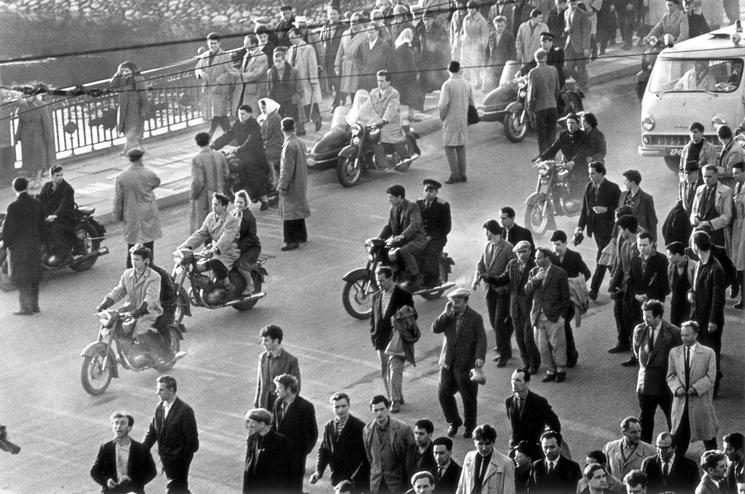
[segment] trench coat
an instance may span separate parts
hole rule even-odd
[[[438,105],[440,119],[443,121],[443,128],[442,133],[444,146],[465,146],[467,143],[467,115],[469,105],[473,105],[473,100],[472,89],[470,85],[463,77],[461,73],[451,73],[449,79],[443,83],[440,93],[440,97]]]
[[[21,146],[23,169],[30,172],[44,171],[56,161],[54,131],[50,109],[44,102],[33,99],[26,99],[18,105],[18,118],[15,138],[16,142],[21,142]]]
[[[120,75],[116,75],[109,81],[109,87],[113,89],[119,89],[118,97],[117,118],[117,128],[120,134],[126,134],[129,132],[137,132],[142,133],[144,130],[144,123],[147,117],[149,107],[147,95],[144,89],[145,80],[143,76],[135,75],[130,80],[125,79]]]
[[[240,233],[239,229],[240,225],[237,219],[226,209],[221,216],[217,217],[214,212],[210,212],[205,219],[201,227],[196,231],[184,242],[177,249],[188,248],[194,249],[211,240],[212,246],[216,246],[219,252],[213,259],[218,260],[230,271],[234,262],[240,257],[240,251],[237,243]]]
[[[123,307],[127,310],[134,310],[140,308],[143,303],[147,304],[148,313],[140,317],[135,328],[135,335],[141,335],[147,333],[155,322],[156,318],[163,314],[163,310],[160,304],[161,282],[160,274],[148,266],[141,277],[137,278],[135,274],[135,269],[131,268],[124,271],[117,285],[106,297],[116,302],[125,299]]]
[[[291,47],[287,53],[287,60],[297,72],[299,84],[302,88],[302,97],[298,104],[304,106],[314,103],[321,104],[322,98],[318,70],[319,66],[315,49],[310,45],[304,41],[299,44]]]
[[[374,110],[378,117],[389,122],[380,129],[380,142],[385,143],[398,143],[405,140],[405,135],[402,129],[400,115],[400,95],[398,91],[391,86],[384,92],[377,88],[373,89],[370,93],[370,101]]]
[[[357,33],[353,35],[349,28],[343,32],[339,48],[334,62],[336,73],[341,77],[340,86],[340,92],[354,94],[359,87],[360,77],[360,66],[357,58],[357,54],[362,44],[367,42],[367,38],[364,32]]]
[[[195,231],[203,224],[204,220],[211,210],[211,195],[216,192],[223,193],[224,189],[224,181],[228,174],[228,165],[224,155],[212,149],[206,147],[201,149],[199,153],[192,158],[191,169],[191,189],[190,193],[191,213],[190,231]]]
[[[690,372],[690,386],[696,390],[697,395],[687,397],[690,427],[691,443],[700,440],[707,440],[717,437],[718,423],[712,400],[713,398],[712,391],[716,377],[716,359],[714,350],[697,342],[691,359]],[[685,388],[684,351],[684,345],[671,348],[668,360],[667,384],[674,396],[677,389],[681,387]],[[672,412],[672,431],[677,431],[684,412],[686,397],[673,397]]]
[[[41,240],[44,230],[44,217],[41,203],[27,193],[23,193],[7,207],[7,215],[2,230],[2,237],[4,245],[9,251],[9,257],[10,275],[13,282],[20,285],[35,283],[40,281],[42,277],[41,256]]]
[[[282,150],[278,188],[280,196],[280,215],[284,221],[303,219],[311,216],[307,195],[307,173],[306,152],[304,144],[294,134],[285,138]]]
[[[230,54],[220,48],[210,63],[210,51],[208,50],[199,55],[195,69],[200,69],[207,73],[207,79],[201,79],[202,95],[203,116],[207,121],[217,117],[226,116],[228,112],[227,83],[230,77],[229,72],[233,66]]]
[[[735,184],[733,190],[733,217],[731,241],[733,247],[732,254],[732,261],[738,271],[745,270],[745,185]]]
[[[159,219],[158,207],[153,190],[159,186],[161,182],[159,177],[152,171],[144,167],[142,160],[130,164],[129,168],[116,177],[114,205],[113,210],[116,219],[125,223],[124,234],[124,239],[127,244],[146,243],[159,239],[162,235]]]
[[[240,70],[230,71],[234,81],[237,85],[233,94],[232,109],[235,109],[237,116],[237,109],[241,106],[245,104],[250,106],[254,114],[259,113],[258,100],[260,97],[260,93],[265,81],[268,68],[268,60],[265,54],[258,47],[252,52],[247,52],[241,62]]]
[[[283,139],[281,128],[281,118],[277,111],[269,113],[261,122],[261,133],[267,160],[276,166],[280,162],[283,143]]]

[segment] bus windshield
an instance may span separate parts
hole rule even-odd
[[[649,91],[654,93],[667,92],[703,92],[724,93],[731,92],[737,89],[741,81],[743,69],[743,62],[739,59],[680,59],[658,58],[649,80]]]

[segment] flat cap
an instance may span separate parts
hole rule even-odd
[[[530,242],[529,242],[525,240],[521,240],[514,245],[513,250],[516,253],[521,251],[528,250],[528,251],[532,249]]]
[[[545,38],[547,38],[553,40],[555,39],[555,35],[549,32],[545,31],[540,33],[540,37]]]
[[[293,8],[291,5],[287,4],[282,6],[281,6],[280,10],[282,11],[286,11],[294,9]]]
[[[285,46],[279,45],[281,46],[276,46],[273,51],[273,54],[281,53],[285,54],[287,52],[287,48]]]
[[[145,152],[141,149],[136,148],[129,151],[128,150],[127,156],[129,160],[133,162],[141,159]]]
[[[466,298],[470,297],[471,291],[465,288],[455,288],[457,289],[453,290],[447,294],[448,299],[459,298]]]
[[[433,179],[427,179],[423,180],[423,186],[429,186],[434,187],[434,188],[439,190],[442,186],[443,185],[439,182]]]
[[[699,171],[700,169],[697,162],[695,161],[688,161],[685,166],[684,171],[685,169],[685,173],[691,173],[689,172]]]

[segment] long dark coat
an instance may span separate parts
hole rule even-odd
[[[428,32],[422,21],[415,26],[415,43],[419,48],[418,56],[420,61],[420,85],[421,89],[425,94],[439,89],[448,77],[446,69],[448,64],[450,47],[446,30],[436,21],[435,21]]]
[[[41,241],[44,224],[44,218],[41,203],[24,192],[13,202],[8,206],[7,215],[2,230],[3,243],[9,250],[10,275],[13,282],[20,285],[39,282],[42,276],[41,259]]]
[[[125,79],[124,77],[117,75],[111,79],[109,84],[110,88],[121,90],[118,94],[117,123],[117,128],[120,133],[124,134],[131,130],[135,129],[142,133],[149,108],[149,104],[147,94],[144,89],[145,85],[145,78],[139,75],[135,75]]]
[[[391,77],[391,85],[399,92],[401,104],[410,106],[418,110],[423,110],[424,96],[419,86],[418,80],[417,63],[414,51],[409,43],[405,43],[395,49],[393,60],[393,65]]]
[[[242,184],[253,201],[268,193],[270,172],[264,148],[261,131],[261,125],[252,117],[243,122],[237,119],[227,133],[222,134],[213,144],[214,149],[220,149],[230,143],[237,146],[236,152],[241,164],[239,171]]]
[[[307,195],[307,166],[305,158],[306,153],[304,144],[294,134],[286,138],[282,150],[278,187],[280,196],[280,213],[284,221],[303,219],[311,216]]]
[[[29,99],[21,102],[18,108],[18,120],[15,139],[21,142],[21,146],[23,169],[30,172],[34,172],[47,169],[56,159],[54,132],[50,109],[46,104],[35,99]]]
[[[42,188],[40,193],[37,197],[41,202],[44,216],[56,215],[59,220],[67,223],[71,223],[75,221],[75,212],[74,189],[64,179],[55,190],[52,182],[47,182]]]

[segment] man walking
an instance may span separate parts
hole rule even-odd
[[[636,234],[638,225],[635,217],[631,215],[625,215],[618,218],[617,225],[620,232],[619,241],[624,242],[619,246],[612,279],[608,288],[614,301],[614,315],[617,328],[617,344],[612,348],[607,353],[620,353],[629,351],[631,347],[631,338],[633,329],[641,320],[640,302],[635,298],[631,278],[631,269],[632,259],[638,256],[638,249],[636,239]]]
[[[246,453],[244,464],[242,494],[267,493],[285,494],[289,488],[287,475],[290,467],[288,457],[290,450],[290,444],[286,437],[272,428],[272,415],[267,409],[257,408],[248,411],[245,417],[245,426],[248,432]]]
[[[298,135],[305,135],[304,121],[314,120],[315,130],[319,131],[322,123],[318,105],[322,98],[318,71],[319,65],[315,49],[303,39],[300,29],[295,28],[288,31],[288,38],[291,45],[287,53],[288,62],[296,71],[299,79],[298,83],[302,88],[302,96],[298,104],[298,112],[300,116],[298,123]]]
[[[498,434],[495,429],[487,423],[476,427],[473,440],[476,450],[467,453],[464,459],[460,479],[455,494],[515,494],[515,479],[514,466],[512,460],[493,448]]]
[[[199,448],[198,432],[194,412],[190,406],[177,397],[177,384],[176,379],[168,375],[164,375],[157,378],[157,389],[156,393],[162,401],[158,405],[153,419],[143,441],[144,448],[149,451],[154,444],[158,442],[158,451],[167,481],[166,489],[168,494],[189,494],[188,481],[189,468],[194,454]]]
[[[656,214],[653,197],[648,193],[642,190],[640,186],[642,179],[641,172],[631,169],[623,172],[625,190],[623,190],[619,198],[618,207],[627,206],[631,208],[633,216],[637,219],[637,225],[650,233],[652,240],[656,240],[658,220]]]
[[[199,55],[195,70],[195,77],[200,80],[202,91],[202,100],[204,119],[210,121],[209,135],[212,136],[219,125],[225,133],[229,130],[228,108],[227,87],[230,76],[229,72],[232,68],[231,55],[223,50],[220,45],[221,39],[217,33],[209,33],[206,38],[208,49]]]
[[[486,351],[486,336],[481,315],[467,305],[470,292],[462,287],[448,293],[448,301],[444,311],[437,317],[432,326],[433,334],[443,334],[442,350],[439,362],[440,372],[438,390],[439,401],[445,418],[449,425],[448,434],[451,437],[455,436],[459,427],[465,425],[464,437],[469,438],[476,424],[478,384],[470,378],[471,369],[483,367]],[[460,419],[454,393],[460,393],[463,404],[465,423]]]
[[[320,44],[323,54],[320,58],[320,63],[325,73],[327,80],[328,88],[333,94],[332,111],[342,103],[341,82],[340,74],[336,74],[335,67],[335,61],[341,42],[342,35],[344,28],[340,21],[340,13],[339,4],[331,4],[326,8],[327,20],[320,31]]]
[[[438,106],[439,116],[444,125],[442,132],[446,155],[450,170],[450,177],[444,182],[448,184],[465,183],[467,179],[466,170],[467,118],[469,105],[473,105],[472,87],[463,77],[460,71],[460,63],[456,61],[451,61],[448,67],[449,79],[442,84]]]
[[[228,165],[224,154],[210,148],[210,133],[201,132],[195,135],[195,140],[200,152],[192,158],[191,169],[191,190],[190,194],[191,210],[190,232],[197,231],[202,225],[206,217],[210,212],[211,201],[213,193],[224,193],[224,182],[228,175]]]
[[[692,204],[690,221],[693,228],[705,228],[709,233],[712,243],[721,247],[729,246],[730,227],[732,216],[732,189],[719,182],[719,171],[715,164],[708,164],[703,168],[704,184],[698,187]]]
[[[566,41],[564,49],[566,57],[566,69],[569,75],[575,78],[577,88],[583,91],[587,89],[588,80],[586,64],[591,54],[591,34],[592,28],[590,20],[584,10],[580,9],[578,0],[569,0],[569,8],[564,12],[565,20],[565,27]]]
[[[282,347],[283,337],[283,331],[278,325],[268,325],[261,329],[260,334],[262,347],[266,350],[260,354],[257,368],[256,391],[254,401],[254,408],[273,409],[277,394],[274,379],[283,374],[289,374],[296,378],[300,390],[301,380],[298,359]]]
[[[681,242],[675,241],[666,246],[668,262],[668,282],[671,290],[670,311],[670,320],[673,325],[678,326],[690,316],[691,310],[691,304],[688,299],[688,294],[693,285],[696,262],[688,257],[685,252],[686,246]]]
[[[556,141],[556,124],[558,117],[557,102],[560,91],[560,84],[559,75],[555,67],[547,65],[547,52],[541,48],[535,52],[534,59],[537,65],[528,74],[527,111],[535,113],[535,123],[538,140],[538,148],[539,154],[544,153]]]
[[[608,470],[615,478],[622,478],[633,469],[639,469],[643,460],[647,457],[655,454],[655,448],[650,444],[641,440],[642,428],[639,420],[635,417],[630,416],[623,419],[620,424],[621,433],[623,437],[606,443],[603,448],[603,452],[606,456],[608,463]]]
[[[128,152],[127,156],[131,164],[127,169],[116,177],[113,212],[116,219],[124,222],[124,238],[127,245],[127,251],[126,268],[132,268],[129,252],[133,245],[139,243],[150,249],[154,256],[154,241],[162,236],[159,220],[159,213],[156,199],[153,191],[160,185],[161,179],[151,170],[146,168],[142,162],[143,151],[139,149],[133,149]]]
[[[284,138],[281,157],[279,178],[277,186],[280,198],[280,211],[283,221],[283,235],[285,244],[280,250],[287,251],[298,249],[300,243],[306,243],[308,239],[305,219],[311,215],[307,196],[307,170],[305,145],[298,138],[295,131],[295,121],[291,118],[284,118],[281,122],[282,131]]]
[[[232,107],[238,114],[238,110],[242,105],[247,105],[256,111],[259,108],[258,101],[266,76],[269,67],[267,57],[264,53],[259,45],[259,41],[257,36],[253,34],[249,34],[244,37],[243,46],[246,52],[240,65],[240,69],[230,69],[230,74],[234,81],[238,86],[235,90]]]
[[[41,254],[41,239],[43,235],[44,217],[41,203],[27,194],[28,180],[23,177],[17,177],[11,183],[17,199],[8,206],[7,213],[2,230],[3,246],[9,250],[10,279],[18,286],[20,309],[13,314],[25,316],[40,312],[38,300],[39,292],[39,283],[42,277]]]
[[[287,48],[283,46],[278,46],[274,48],[272,59],[272,65],[267,72],[267,88],[266,93],[268,97],[276,102],[280,105],[278,111],[280,116],[296,120],[299,118],[298,105],[303,96],[303,89],[298,78],[298,73],[286,60]]]

